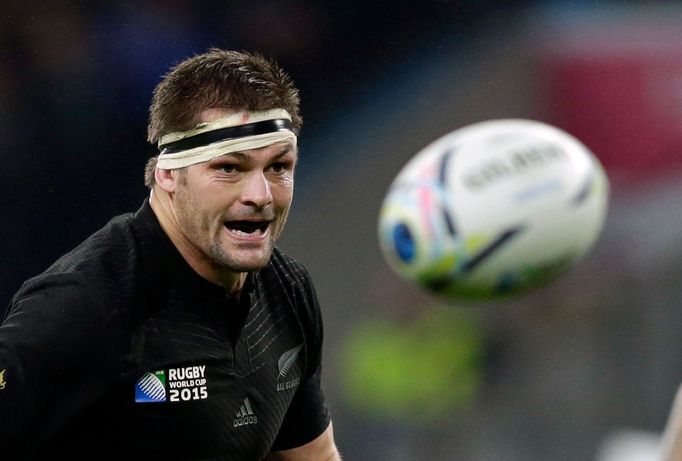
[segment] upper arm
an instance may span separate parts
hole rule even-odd
[[[341,458],[334,441],[332,422],[331,424],[331,420],[326,430],[319,436],[310,442],[299,447],[286,450],[270,452],[264,461],[340,461]]]
[[[9,440],[21,440],[29,436],[36,439],[53,431],[93,397],[92,393],[101,388],[93,381],[108,378],[105,374],[117,371],[107,369],[109,350],[115,348],[106,333],[110,319],[104,315],[103,301],[98,302],[95,294],[81,283],[60,281],[47,287],[42,286],[23,292],[14,299],[9,313],[0,326],[0,371],[2,375],[2,383],[0,391],[0,413],[6,421],[12,421],[8,430],[0,431],[0,441],[7,445]]]

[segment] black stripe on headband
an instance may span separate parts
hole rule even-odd
[[[176,141],[164,144],[159,146],[162,154],[167,154],[179,152],[225,140],[250,136],[281,131],[293,131],[291,120],[285,119],[271,119],[247,124],[223,128],[205,132]]]

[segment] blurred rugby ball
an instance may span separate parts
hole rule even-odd
[[[545,285],[577,263],[592,249],[602,230],[608,206],[609,184],[603,167],[590,150],[572,135],[551,125],[526,119],[502,119],[481,122],[458,129],[433,142],[415,155],[401,170],[390,186],[379,212],[378,233],[381,249],[389,265],[402,277],[446,300],[490,300],[524,293]]]

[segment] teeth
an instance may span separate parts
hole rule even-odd
[[[256,234],[261,234],[264,232],[260,229],[261,228],[257,229],[252,232],[246,232],[241,230],[235,229],[230,229],[233,234],[241,236],[246,236]]]

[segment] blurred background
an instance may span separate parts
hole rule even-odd
[[[301,88],[304,123],[294,208],[281,247],[307,265],[316,282],[326,321],[325,384],[334,416],[337,441],[347,461],[405,460],[526,461],[542,460],[653,461],[682,370],[682,8],[674,2],[636,1],[321,1],[281,0],[98,2],[45,0],[3,0],[0,12],[0,262],[0,301],[5,305],[24,280],[38,273],[118,213],[137,210],[147,192],[143,185],[143,165],[156,150],[145,141],[147,111],[153,87],[171,64],[211,46],[259,51],[277,59]],[[557,125],[581,139],[602,161],[612,182],[611,201],[606,227],[592,254],[559,280],[523,298],[497,303],[445,306],[394,276],[382,258],[376,239],[377,214],[390,181],[410,157],[438,136],[480,120],[511,117],[536,119]]]

